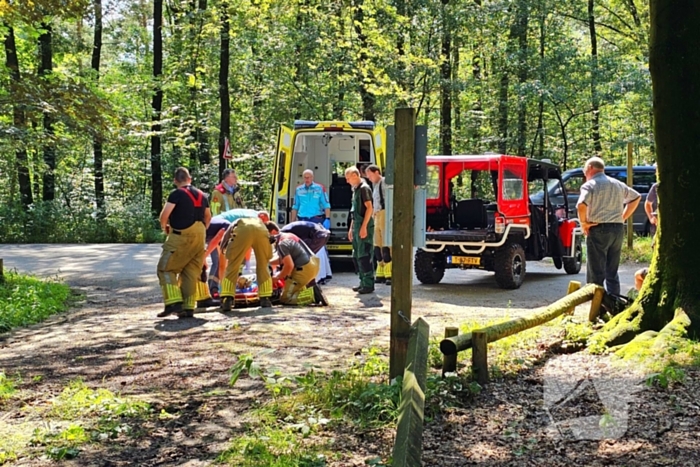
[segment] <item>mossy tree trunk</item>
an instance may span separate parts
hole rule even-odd
[[[600,338],[609,344],[624,342],[636,333],[662,329],[679,331],[679,325],[687,328],[689,338],[700,339],[700,246],[695,237],[700,231],[700,137],[700,107],[691,103],[700,102],[700,83],[696,74],[700,68],[700,4],[693,0],[680,0],[673,2],[662,0],[651,0],[650,68],[653,84],[654,122],[659,180],[659,211],[660,227],[657,232],[656,247],[649,274],[638,298],[632,306],[607,324]]]

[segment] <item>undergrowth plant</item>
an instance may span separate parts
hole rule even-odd
[[[16,327],[28,325],[43,321],[51,315],[65,311],[68,307],[68,300],[70,296],[70,290],[68,286],[56,279],[42,279],[10,271],[6,273],[4,283],[0,283],[0,334]]]
[[[385,351],[374,347],[362,351],[360,356],[351,362],[347,369],[324,372],[313,370],[294,377],[283,376],[278,371],[267,371],[259,366],[251,354],[241,354],[231,370],[233,384],[246,372],[250,377],[261,379],[272,398],[251,412],[247,432],[234,440],[229,448],[218,459],[230,465],[250,466],[267,465],[280,467],[324,465],[333,452],[332,438],[319,436],[322,432],[343,426],[351,430],[383,430],[395,425],[401,400],[401,377],[388,381],[389,361]],[[448,375],[445,379],[436,373],[429,373],[426,384],[426,419],[429,420],[446,408],[460,404],[461,399],[481,390],[457,375]],[[366,461],[377,464],[376,459]]]

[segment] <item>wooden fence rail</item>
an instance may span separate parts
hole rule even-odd
[[[393,467],[421,467],[423,427],[429,339],[429,324],[420,317],[411,327],[402,386],[402,400],[399,409],[396,437],[393,449]]]
[[[443,372],[456,372],[456,358],[446,359],[466,349],[473,348],[473,368],[480,382],[486,382],[488,375],[484,368],[486,348],[475,349],[476,342],[475,335],[479,333],[479,347],[484,347],[489,343],[545,323],[567,312],[576,306],[586,302],[592,300],[591,309],[589,319],[594,320],[598,316],[603,294],[603,288],[593,284],[589,284],[549,305],[545,309],[530,316],[518,318],[505,322],[483,328],[464,334],[445,338],[440,344],[440,349],[444,356],[443,365]]]

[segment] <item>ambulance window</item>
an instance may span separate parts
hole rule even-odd
[[[285,151],[280,151],[279,156],[279,167],[277,176],[278,180],[278,191],[282,190],[285,181],[286,169],[287,156]]]

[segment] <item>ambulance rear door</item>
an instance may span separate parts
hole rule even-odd
[[[278,135],[274,162],[272,194],[270,205],[270,218],[275,221],[280,225],[286,224],[288,219],[289,213],[291,208],[288,204],[288,198],[290,179],[292,151],[294,143],[294,131],[286,126],[281,125]]]

